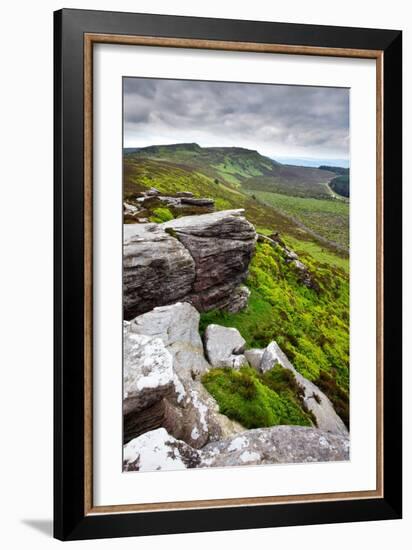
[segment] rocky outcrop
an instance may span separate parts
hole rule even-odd
[[[348,432],[327,397],[311,382],[298,373],[274,340],[263,350],[253,349],[245,351],[246,342],[236,329],[212,324],[206,328],[203,343],[199,334],[199,313],[190,303],[184,302],[156,308],[124,324],[124,470],[151,470],[284,462],[306,462],[346,460],[349,452]],[[201,376],[212,368],[224,367],[237,369],[248,363],[263,374],[278,364],[291,371],[302,391],[301,397],[305,407],[312,412],[317,423],[317,428],[286,426],[248,430],[220,413],[218,405],[201,383]]]
[[[211,365],[216,368],[230,367],[237,370],[248,363],[243,353],[246,345],[246,342],[237,329],[213,324],[209,324],[205,330],[204,339],[206,355]]]
[[[200,311],[226,308],[231,304],[233,295],[237,293],[239,285],[245,280],[248,274],[248,267],[254,251],[256,240],[256,233],[253,225],[249,223],[243,215],[244,210],[228,210],[200,216],[188,216],[176,219],[162,224],[163,228],[178,239],[190,253],[195,263],[195,278],[190,299],[191,303]]]
[[[204,356],[203,345],[198,331],[199,314],[195,308],[188,303],[179,303],[169,306],[159,307],[138,317],[126,324],[125,335],[124,362],[125,366],[124,389],[124,437],[126,442],[147,431],[163,427],[176,438],[184,441],[195,448],[200,448],[208,442],[242,431],[243,427],[220,414],[217,404],[200,382],[200,378],[210,367]]]
[[[174,216],[180,215],[203,214],[214,211],[214,199],[201,197],[202,198],[194,197],[193,193],[184,191],[168,195],[163,195],[155,188],[151,188],[142,192],[136,197],[130,197],[123,204],[124,219],[125,223],[146,223],[148,219],[154,212],[156,208],[166,207],[169,208]]]
[[[312,412],[316,420],[317,427],[323,430],[343,434],[348,434],[347,429],[341,418],[337,415],[331,402],[325,394],[313,383],[301,375],[290,362],[286,356],[275,341],[272,341],[267,347],[264,352],[260,363],[257,368],[262,372],[272,369],[275,364],[279,364],[292,372],[296,381],[302,389],[303,394],[302,398],[305,406],[308,410]]]
[[[184,205],[186,204],[196,206],[204,206],[213,207],[214,205],[214,199],[208,198],[200,198],[190,197],[184,196],[186,197],[181,197],[180,202]]]
[[[290,362],[277,343],[273,341],[264,349],[255,349],[245,350],[246,342],[240,334],[237,329],[211,324],[206,327],[204,337],[205,351],[210,364],[215,368],[233,368],[237,370],[243,366],[248,364],[261,373],[265,373],[278,364],[292,372],[297,383],[301,389],[301,397],[304,408],[312,413],[318,428],[335,433],[347,434],[347,429],[341,418],[337,415],[331,402],[325,394],[313,383],[301,375]]]
[[[128,320],[157,306],[167,305],[179,301],[189,301],[200,311],[228,308],[232,311],[238,311],[247,304],[248,291],[240,286],[247,276],[249,264],[255,247],[256,235],[254,228],[243,215],[243,210],[231,210],[195,216],[187,216],[161,224],[124,224],[123,272],[124,317]]]
[[[336,461],[345,461],[349,459],[349,438],[343,434],[334,434],[313,428],[294,426],[278,426],[270,428],[261,428],[247,431],[237,436],[208,444],[201,449],[195,450],[183,442],[171,437],[163,428],[138,437],[124,446],[124,469],[128,471],[172,470],[190,468],[216,467],[246,465],[286,463],[298,463]]]

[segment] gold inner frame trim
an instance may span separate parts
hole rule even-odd
[[[383,79],[384,73],[383,54],[382,50],[369,50],[255,43],[127,35],[85,33],[84,38],[84,267],[84,407],[84,511],[85,515],[196,509],[310,502],[383,498],[384,491],[383,482],[383,290],[383,261],[384,257],[383,242]],[[377,354],[376,369],[376,490],[297,495],[237,498],[116,505],[95,506],[93,502],[93,45],[96,43],[233,51],[340,57],[376,59],[376,305],[377,317],[376,350]]]

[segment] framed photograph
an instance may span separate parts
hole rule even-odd
[[[402,35],[400,31],[75,10],[55,12],[55,536],[62,540],[145,535],[400,518],[402,505],[401,331]]]

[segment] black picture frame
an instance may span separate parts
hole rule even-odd
[[[54,13],[54,136],[55,140],[54,159],[54,325],[54,536],[61,540],[68,540],[224,530],[391,519],[401,518],[402,512],[402,310],[402,50],[402,31],[201,18],[64,9]],[[84,279],[84,35],[92,33],[211,40],[328,48],[342,48],[382,51],[384,65],[383,92],[383,236],[384,258],[383,275],[384,341],[383,364],[383,494],[382,498],[346,499],[323,502],[303,502],[182,510],[94,514],[85,513],[85,467],[84,310],[85,306]]]

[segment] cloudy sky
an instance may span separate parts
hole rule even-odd
[[[236,146],[249,148],[271,157],[298,157],[330,159],[349,159],[349,93],[348,89],[294,86],[152,79],[126,78],[124,82],[124,147],[142,147],[155,144],[167,144],[185,142],[195,142],[202,146]]]

